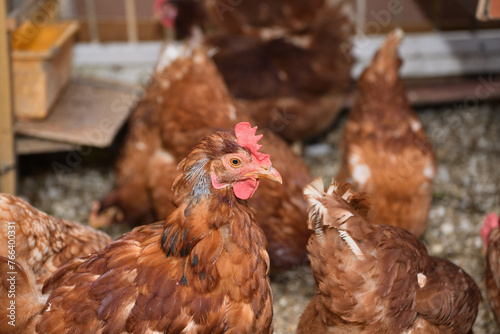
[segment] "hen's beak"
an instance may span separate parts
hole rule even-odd
[[[260,168],[253,172],[244,175],[249,177],[251,176],[257,178],[266,178],[271,180],[276,181],[282,184],[282,178],[279,172],[272,166],[268,167],[269,166],[261,166]]]

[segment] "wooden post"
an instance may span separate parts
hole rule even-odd
[[[125,8],[127,27],[127,33],[129,42],[136,43],[138,42],[138,35],[137,18],[137,14],[135,6],[135,0],[125,0]]]
[[[8,193],[16,193],[16,159],[14,149],[13,114],[12,109],[11,74],[10,64],[9,35],[7,32],[6,15],[6,1],[0,1],[0,191]]]
[[[365,36],[366,32],[365,33],[366,13],[366,0],[356,0],[356,31],[357,29],[356,34],[360,37],[361,37]]]
[[[98,25],[97,16],[95,11],[94,0],[86,0],[85,2],[86,8],[87,20],[89,29],[89,33],[91,42],[96,43],[100,42],[99,41],[99,30]]]

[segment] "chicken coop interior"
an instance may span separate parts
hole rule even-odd
[[[487,334],[500,332],[500,196],[500,0],[144,0],[0,0],[0,246],[0,318],[1,333],[62,333],[71,329],[82,332],[249,333],[468,333]],[[14,301],[7,272],[18,272],[14,318],[8,307]]]

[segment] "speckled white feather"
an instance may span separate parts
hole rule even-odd
[[[351,237],[347,231],[339,229],[337,229],[339,232],[340,237],[344,240],[350,249],[358,259],[359,260],[364,260],[364,255],[354,239]],[[351,216],[353,216],[352,213]]]
[[[156,73],[160,73],[174,61],[179,58],[184,57],[190,57],[192,54],[192,50],[183,43],[179,42],[171,43],[164,46],[160,54],[155,70]]]

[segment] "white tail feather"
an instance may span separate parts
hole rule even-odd
[[[364,260],[364,255],[357,243],[346,230],[341,229],[339,226],[355,215],[350,211],[345,209],[339,208],[335,211],[335,217],[332,217],[323,203],[326,199],[324,195],[333,195],[338,190],[339,186],[333,178],[331,185],[325,194],[323,182],[321,177],[316,177],[313,182],[304,188],[304,194],[309,204],[309,228],[314,229],[316,236],[321,237],[323,236],[323,226],[325,221],[331,221],[335,220],[337,226],[333,226],[338,232],[340,237],[359,260]],[[345,201],[349,202],[355,194],[348,189],[342,196]]]
[[[354,239],[350,236],[348,232],[344,230],[337,229],[339,232],[340,237],[346,242],[348,246],[354,254],[358,259],[358,260],[362,260],[364,259],[364,255],[363,253]]]

